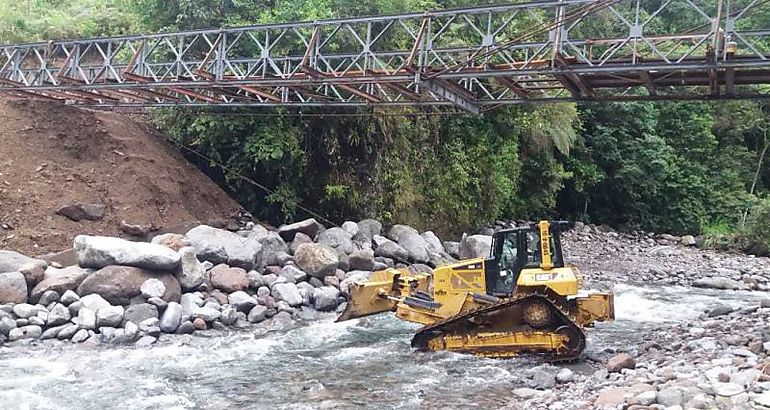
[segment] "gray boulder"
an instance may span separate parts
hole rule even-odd
[[[106,308],[102,308],[96,311],[96,327],[117,327],[121,325],[123,321],[124,312],[124,308],[121,306],[111,306]]]
[[[20,272],[31,267],[38,267],[44,269],[48,266],[47,262],[43,260],[31,258],[14,251],[6,250],[0,250],[0,273],[11,272]]]
[[[84,342],[90,337],[90,333],[85,329],[81,329],[76,332],[72,337],[72,339],[71,339],[73,343],[80,343]]]
[[[101,308],[108,307],[110,306],[110,303],[106,300],[99,294],[90,294],[84,296],[80,298],[79,303],[85,308],[95,311]]]
[[[204,306],[198,308],[193,311],[193,318],[199,318],[207,322],[213,322],[221,317],[221,312],[213,307],[208,307]]]
[[[281,237],[287,242],[292,241],[297,233],[300,232],[312,238],[314,238],[320,229],[320,224],[313,218],[279,227],[278,232]]]
[[[375,260],[374,259],[374,251],[365,249],[355,251],[349,255],[349,266],[351,270],[360,270],[369,271],[373,270]]]
[[[147,243],[131,242],[119,238],[79,235],[74,239],[74,248],[77,254],[79,265],[86,268],[102,268],[112,265],[122,265],[158,271],[173,271],[178,267],[180,260],[179,254],[164,246]]]
[[[42,296],[40,298],[38,302],[40,304],[44,306],[48,306],[53,303],[58,302],[59,302],[60,298],[60,296],[58,292],[51,290],[47,290],[49,291],[44,292]]]
[[[216,265],[225,263],[230,266],[238,267],[249,270],[261,264],[262,245],[254,238],[245,238],[234,233],[204,225],[200,225],[186,233],[185,238],[195,250],[198,258],[203,261],[208,261]]]
[[[131,322],[138,325],[149,319],[158,319],[159,315],[158,307],[148,303],[139,304],[130,306],[125,310],[121,326],[125,327],[128,322]]]
[[[409,260],[418,263],[428,263],[432,257],[428,246],[424,239],[417,234],[412,232],[402,232],[399,236],[398,244],[407,251]]]
[[[748,290],[749,288],[745,283],[734,280],[729,278],[723,277],[709,277],[705,278],[701,278],[693,281],[692,286],[696,287],[726,290]]]
[[[397,225],[392,226],[388,233],[388,238],[394,241],[399,242],[403,237],[414,235],[419,236],[419,232],[415,229],[410,226],[406,225]]]
[[[344,230],[352,237],[356,236],[359,232],[359,228],[357,222],[347,221],[342,224],[341,228]]]
[[[228,295],[228,303],[232,306],[239,311],[246,313],[250,312],[252,308],[259,304],[258,303],[257,300],[245,292],[241,291],[237,291],[232,293]]]
[[[335,274],[339,260],[337,252],[333,249],[327,246],[320,244],[302,244],[297,249],[294,256],[296,265],[303,271],[314,277],[322,278],[322,277]]]
[[[359,233],[371,239],[375,236],[381,235],[382,228],[382,224],[378,221],[373,219],[366,219],[357,223]]]
[[[237,321],[238,317],[238,313],[234,307],[229,306],[222,309],[220,320],[224,325],[231,326]]]
[[[247,318],[250,323],[259,323],[263,321],[267,318],[267,312],[268,308],[261,305],[257,305],[250,311]]]
[[[268,265],[280,265],[280,255],[289,253],[289,249],[286,243],[280,235],[276,232],[271,231],[258,240],[262,246],[262,260],[261,264],[265,266]]]
[[[352,235],[348,232],[341,228],[334,227],[326,230],[319,235],[317,241],[320,244],[325,245],[339,252],[349,254],[355,250],[356,248],[352,240]]]
[[[159,326],[161,330],[166,333],[174,333],[179,326],[182,318],[182,305],[175,302],[170,302],[167,307],[160,319]]]
[[[23,339],[36,339],[41,337],[42,333],[42,327],[35,325],[30,325],[28,326],[18,327],[9,331],[8,340],[12,342]]]
[[[60,302],[65,305],[68,306],[80,300],[80,297],[75,292],[71,290],[67,290],[62,295],[60,299]]]
[[[297,248],[301,245],[305,243],[313,243],[313,239],[307,235],[300,232],[298,232],[295,236],[293,241],[289,245],[289,252],[292,256],[295,253]]]
[[[58,332],[56,337],[60,340],[64,340],[71,339],[80,328],[79,325],[75,324],[70,324],[72,325],[66,325]]]
[[[80,285],[94,270],[82,268],[79,266],[71,266],[62,269],[58,269],[51,267],[45,270],[44,279],[35,286],[30,293],[30,300],[37,301],[46,291],[54,291],[62,295],[69,291],[75,291]]]
[[[447,241],[443,243],[443,245],[445,252],[454,258],[460,258],[460,242]]]
[[[468,259],[485,258],[490,255],[492,240],[492,236],[480,235],[474,235],[470,236],[465,236],[461,241],[459,245],[459,258],[463,260]]]
[[[47,322],[47,326],[56,326],[65,324],[69,322],[71,318],[71,315],[68,309],[64,305],[57,303],[50,311],[48,315]]]
[[[68,205],[59,208],[55,214],[63,216],[73,221],[78,222],[83,220],[96,221],[103,219],[104,215],[105,206],[101,204],[74,204]]]
[[[407,261],[409,258],[409,252],[398,244],[386,238],[377,235],[374,240],[376,246],[374,252],[374,256],[383,257],[398,261]]]
[[[23,274],[17,271],[15,272],[0,273],[0,304],[11,303],[15,304],[27,302],[27,294],[28,290],[27,283]]]
[[[304,281],[308,279],[308,274],[293,265],[286,265],[280,271],[279,275],[288,278],[289,282],[298,283]]]
[[[84,307],[79,310],[76,324],[77,323],[81,328],[86,329],[96,329],[97,325],[96,318],[96,314],[93,310]]]
[[[303,303],[303,299],[296,285],[292,283],[280,283],[274,285],[272,289],[272,295],[276,301],[283,301],[292,306],[301,306]]]
[[[88,276],[78,288],[79,295],[99,294],[112,304],[117,305],[127,305],[133,297],[141,295],[141,286],[149,279],[155,278],[161,281],[166,288],[162,298],[167,301],[179,301],[181,293],[179,282],[170,274],[164,274],[158,275],[146,270],[134,267],[124,266],[107,266]]]
[[[334,311],[338,305],[339,289],[329,286],[323,286],[325,287],[315,288],[313,291],[312,299],[314,308],[319,311]]]
[[[159,280],[155,278],[150,278],[145,281],[140,287],[140,291],[143,297],[148,299],[155,297],[162,298],[166,291],[164,283]]]
[[[433,253],[444,253],[444,248],[439,238],[435,234],[435,233],[431,231],[427,231],[419,235],[425,242],[428,247],[428,250]]]
[[[179,250],[180,258],[180,268],[177,272],[176,277],[183,291],[194,290],[204,283],[205,279],[206,270],[204,266],[197,258],[195,248],[191,247],[185,247]]]
[[[3,336],[8,336],[10,331],[15,328],[17,327],[16,321],[12,319],[9,317],[1,317],[0,320],[0,334],[5,335]]]
[[[13,307],[13,312],[17,317],[27,319],[38,315],[39,312],[47,312],[47,310],[42,306],[23,303],[24,304],[18,304]]]

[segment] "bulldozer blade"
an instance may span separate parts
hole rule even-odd
[[[385,312],[394,311],[398,302],[399,301],[387,298],[394,287],[394,280],[401,272],[394,269],[387,270],[374,273],[368,281],[364,282],[355,282],[350,284],[348,290],[349,296],[346,308],[336,321],[340,322]]]

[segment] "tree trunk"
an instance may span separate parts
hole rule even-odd
[[[757,168],[750,189],[750,195],[754,195],[759,178],[761,174],[763,162],[766,155],[770,146],[770,141],[768,141],[767,134],[765,134],[764,145],[759,157],[758,162]],[[742,221],[742,226],[746,226],[745,225],[749,211],[749,208],[747,208],[744,213]]]

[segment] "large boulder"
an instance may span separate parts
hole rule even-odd
[[[485,235],[473,235],[471,236],[465,236],[461,241],[459,247],[459,255],[460,259],[472,259],[489,257],[492,243],[492,237]]]
[[[382,228],[382,224],[378,221],[373,219],[366,219],[357,223],[358,227],[358,232],[363,235],[371,239],[375,236],[381,235]]]
[[[372,271],[374,267],[374,251],[367,249],[363,249],[355,251],[349,255],[349,266],[351,270],[355,270]]]
[[[174,333],[180,325],[182,318],[182,307],[179,303],[171,302],[163,313],[161,317],[159,322],[159,326],[162,331],[166,333]]]
[[[296,250],[294,256],[295,264],[302,270],[311,276],[319,278],[335,274],[339,260],[337,252],[334,249],[322,244],[309,243],[300,245]]]
[[[147,243],[133,242],[118,238],[80,235],[74,239],[74,248],[77,254],[79,265],[83,267],[99,269],[107,266],[116,265],[130,266],[145,269],[159,271],[173,271],[178,267],[180,259],[179,254],[164,246]]]
[[[280,235],[276,232],[270,231],[272,232],[267,232],[258,240],[262,246],[262,265],[280,265],[279,255],[288,253],[289,249],[286,243]]]
[[[28,290],[26,281],[22,273],[18,272],[8,272],[6,273],[0,273],[0,305],[8,303],[18,304],[27,302],[27,294]]]
[[[195,248],[191,247],[184,247],[179,250],[180,258],[180,268],[176,273],[176,277],[180,284],[181,288],[185,291],[194,290],[205,282],[206,269],[203,263],[200,262],[197,258]]]
[[[299,232],[294,236],[294,238],[289,245],[289,253],[293,255],[296,251],[299,246],[305,243],[313,243],[313,239],[307,235]]]
[[[105,206],[101,204],[73,204],[71,205],[67,205],[60,208],[56,211],[56,214],[63,216],[73,221],[78,222],[83,220],[98,221],[104,217]]]
[[[231,293],[248,289],[250,284],[249,278],[247,273],[244,269],[236,267],[232,267],[222,264],[214,267],[209,273],[209,282],[211,286],[216,289],[219,289],[227,293]]]
[[[745,283],[734,280],[729,278],[723,277],[708,277],[706,278],[701,278],[693,281],[692,285],[695,287],[716,289],[727,290],[748,290],[749,288]]]
[[[409,261],[417,263],[429,263],[431,256],[428,245],[422,237],[415,232],[404,232],[399,235],[398,245],[407,251]]]
[[[444,248],[440,239],[436,236],[434,232],[430,231],[426,231],[420,235],[425,242],[428,247],[429,251],[433,253],[444,253]]]
[[[99,294],[113,305],[127,305],[133,297],[141,295],[141,285],[150,278],[158,278],[166,288],[162,298],[168,302],[180,300],[181,290],[179,283],[171,274],[164,274],[158,275],[140,268],[125,266],[108,266],[95,272],[87,277],[78,288],[78,293],[82,296],[92,294]]]
[[[0,273],[11,272],[22,272],[25,267],[36,266],[45,269],[48,264],[46,261],[38,259],[34,259],[13,251],[5,250],[0,250]]]
[[[292,283],[278,283],[273,286],[272,291],[272,295],[276,301],[283,301],[292,306],[301,306],[304,301],[296,285]]]
[[[157,307],[148,303],[142,303],[127,307],[123,316],[122,327],[128,322],[132,322],[137,325],[149,319],[159,319],[159,312]]]
[[[383,257],[398,261],[407,261],[409,258],[409,252],[398,244],[382,236],[375,236],[373,240],[376,246],[374,250],[374,256]]]
[[[320,229],[320,224],[313,218],[279,227],[278,232],[281,237],[287,242],[292,241],[297,233],[300,232],[312,238],[314,238]]]
[[[249,270],[260,264],[261,260],[262,245],[253,237],[244,237],[228,231],[207,226],[202,224],[186,233],[185,239],[195,249],[197,257],[203,261],[208,261],[214,264],[220,264],[224,263],[230,266],[234,266]]]
[[[80,285],[94,270],[82,268],[78,266],[72,266],[60,269],[50,267],[46,269],[44,279],[34,287],[30,293],[30,300],[36,303],[44,293],[48,291],[54,291],[62,295],[68,290],[73,291],[77,289]]]
[[[352,240],[352,235],[347,231],[338,227],[334,227],[326,230],[318,236],[317,242],[343,253],[348,254],[352,253],[356,248]]]
[[[30,258],[16,252],[10,251],[0,251],[0,273],[13,272],[20,272],[25,278],[28,289],[32,288],[44,278],[44,271],[47,266],[47,262],[43,260]]]
[[[232,293],[228,295],[228,301],[230,305],[234,307],[239,311],[246,313],[249,313],[253,307],[259,304],[256,299],[245,292],[241,291],[237,291]]]
[[[319,311],[332,311],[336,309],[338,305],[337,297],[339,296],[339,291],[337,288],[330,286],[323,286],[325,287],[315,288],[312,295],[313,305],[314,308]]]

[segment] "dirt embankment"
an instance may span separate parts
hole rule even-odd
[[[71,247],[73,236],[80,234],[119,235],[121,221],[131,224],[167,228],[196,221],[208,222],[225,221],[241,208],[224,191],[189,163],[152,130],[122,115],[85,110],[52,102],[0,99],[0,249],[11,249],[32,255],[54,252]],[[59,208],[75,204],[95,204],[104,206],[103,219],[96,221],[73,221],[56,213]]]

